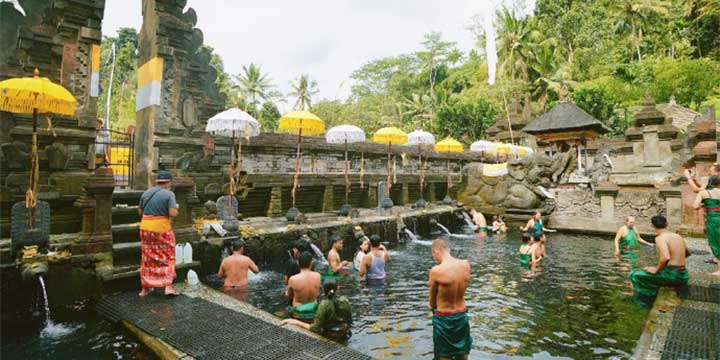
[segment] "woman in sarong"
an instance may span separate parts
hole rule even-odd
[[[708,183],[708,189],[700,191],[697,195],[693,206],[698,209],[704,206],[706,213],[706,234],[708,239],[708,243],[711,249],[715,262],[718,266],[717,271],[713,272],[712,275],[720,276],[720,189],[720,176],[711,176]]]
[[[165,287],[165,295],[172,296],[180,295],[172,285],[176,276],[175,269],[175,248],[176,242],[170,219],[178,215],[178,206],[174,193],[170,190],[172,183],[172,174],[166,171],[162,171],[157,174],[156,186],[145,191],[140,198],[138,209],[142,219],[140,225],[141,251],[142,255],[140,271],[141,285],[142,289],[139,295],[144,296],[148,294],[155,288]]]

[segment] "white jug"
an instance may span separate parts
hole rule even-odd
[[[175,248],[175,251],[176,265],[184,263],[183,262],[183,245],[181,244],[177,244]]]
[[[193,251],[190,242],[186,243],[183,249],[183,262],[186,263],[190,263],[194,260],[192,260],[193,254],[192,256]]]
[[[188,272],[187,277],[187,282],[190,286],[194,286],[198,284],[199,283],[199,279],[197,274],[194,270],[190,269]]]

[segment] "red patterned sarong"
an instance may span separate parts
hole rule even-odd
[[[176,261],[175,256],[175,235],[172,229],[168,218],[153,216],[144,216],[140,225],[141,248],[142,254],[140,272],[141,284],[142,288],[156,288],[170,286],[176,277],[175,266]]]

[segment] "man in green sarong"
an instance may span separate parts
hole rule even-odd
[[[313,254],[304,251],[299,257],[300,273],[289,278],[286,294],[288,298],[292,300],[292,305],[288,309],[292,317],[299,319],[311,321],[315,317],[315,312],[318,306],[317,300],[319,295],[321,284],[321,278],[320,274],[311,270]]]
[[[625,224],[619,228],[616,234],[614,242],[615,249],[613,253],[617,256],[621,254],[625,254],[630,251],[636,249],[638,242],[639,242],[649,246],[656,246],[642,239],[641,234],[635,230],[635,218],[632,216],[628,216],[625,221]]]
[[[650,305],[654,300],[660,287],[663,286],[685,288],[689,279],[689,275],[685,268],[686,258],[690,253],[683,238],[677,234],[666,230],[667,226],[667,219],[662,216],[658,215],[651,219],[652,227],[657,235],[655,241],[658,257],[658,262],[656,266],[651,266],[647,267],[643,270],[635,270],[630,273],[629,276],[634,294],[634,301],[638,302],[644,305]]]
[[[716,264],[718,268],[712,275],[720,276],[720,188],[720,176],[711,176],[708,183],[708,189],[700,191],[697,195],[694,204],[695,209],[704,208],[706,212],[706,233],[709,245],[711,249]]]
[[[471,269],[468,261],[456,259],[451,256],[449,246],[442,238],[437,238],[432,245],[432,255],[438,265],[432,267],[429,273],[429,304],[433,312],[433,331],[434,359],[467,359],[472,345],[472,339],[470,335],[470,326],[464,299],[465,292],[469,284]]]

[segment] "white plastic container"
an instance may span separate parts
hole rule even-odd
[[[199,279],[197,274],[194,270],[190,269],[188,272],[187,277],[187,283],[191,286],[195,286],[199,283]]]
[[[184,253],[183,245],[181,244],[176,244],[175,251],[176,265],[181,264],[183,263]]]
[[[183,262],[186,263],[190,263],[194,260],[192,260],[193,256],[193,252],[191,244],[189,242],[187,243],[186,243],[183,249]]]

